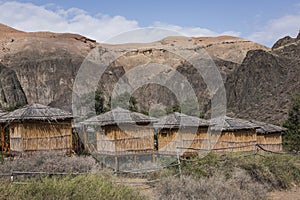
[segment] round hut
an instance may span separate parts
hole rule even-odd
[[[257,144],[261,146],[263,148],[272,151],[282,151],[282,134],[287,130],[286,128],[263,122],[256,121],[254,120],[250,120],[250,121],[260,127],[256,129],[257,137]]]
[[[39,152],[47,152],[52,151],[58,153],[70,153],[72,149],[72,114],[60,109],[47,106],[39,104],[30,104],[6,114],[2,116],[0,121],[5,124],[3,129],[8,132],[10,139],[10,150],[11,154],[20,155],[24,155],[33,154]]]
[[[196,117],[186,115],[182,113],[175,112],[162,117],[160,117],[158,122],[154,124],[155,130],[156,128],[157,148],[159,153],[162,154],[176,155],[178,153],[187,155],[188,154],[197,154],[197,149],[201,148],[203,143],[206,139],[209,124],[206,120]]]

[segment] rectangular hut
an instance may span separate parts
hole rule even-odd
[[[221,131],[216,128],[212,127],[210,135],[212,142],[213,140],[212,148],[214,151],[221,152],[234,152],[249,151],[253,151],[257,148],[255,147],[257,140],[256,131],[257,125],[250,122],[246,120],[235,118],[225,117],[223,126],[220,126]]]
[[[2,116],[1,120],[2,124],[5,124],[6,130],[9,134],[10,140],[10,150],[11,154],[18,155],[26,155],[35,154],[41,152],[49,152],[49,151],[61,154],[71,153],[72,149],[72,116],[71,114],[60,109],[47,106],[39,104],[32,104],[28,105]]]
[[[158,122],[154,124],[156,131],[157,145],[157,149],[159,154],[172,155],[180,154],[185,156],[198,154],[198,152],[202,147],[204,143],[207,139],[207,133],[209,124],[206,120],[176,112],[170,114],[166,116],[161,117]]]
[[[271,124],[266,123],[253,120],[250,121],[260,127],[256,129],[257,137],[257,144],[261,147],[267,150],[277,152],[282,151],[282,135],[287,129],[282,127]]]
[[[157,121],[155,118],[149,117],[140,113],[133,112],[118,107],[110,111],[91,118],[83,122],[84,130],[83,136],[85,145],[91,153],[96,153],[100,155],[108,155],[121,156],[132,155],[153,154],[155,149],[154,148],[154,130],[152,124]]]
[[[5,125],[4,123],[0,123],[0,127],[1,139],[0,137],[1,141],[1,150],[2,154],[4,153],[8,153],[9,151],[9,135],[4,132]],[[1,121],[1,117],[5,115],[6,113],[7,115],[7,112],[1,109],[0,110],[0,119]]]

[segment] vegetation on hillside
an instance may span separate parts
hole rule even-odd
[[[111,99],[110,104],[110,108],[112,109],[118,107],[130,110],[131,111],[138,111],[137,106],[137,100],[127,92],[125,92],[121,94],[116,96],[115,98]]]
[[[159,185],[158,189],[159,195],[161,199],[265,199],[268,192],[274,189],[287,189],[296,184],[300,185],[300,155],[278,155],[268,154],[258,155],[241,153],[224,155],[210,153],[206,157],[188,161],[181,161],[182,178],[170,176],[178,173],[178,168],[175,167],[162,173],[163,178]]]
[[[129,188],[123,185],[116,185],[108,178],[98,174],[91,174],[84,176],[85,175],[59,177],[55,177],[49,178],[45,177],[37,179],[29,179],[26,183],[22,184],[11,183],[7,182],[3,182],[0,185],[0,199],[9,199],[13,200],[26,199],[38,200],[42,199],[46,200],[61,199],[93,199],[112,200],[110,199],[119,200],[139,200],[144,199],[137,191]]]
[[[295,185],[300,185],[300,155],[278,154],[265,154],[259,151],[258,154],[246,153],[233,153],[224,155],[212,153],[203,158],[193,158],[190,160],[181,159],[181,177],[173,175],[178,174],[178,166],[166,168],[159,173],[149,174],[144,174],[141,176],[150,180],[157,179],[160,181],[152,183],[154,194],[150,194],[156,199],[232,199],[266,199],[266,194],[273,189],[288,189]],[[52,175],[54,176],[34,175],[16,176],[13,183],[9,182],[10,177],[4,177],[0,178],[0,199],[83,199],[144,199],[139,193],[138,187],[129,188],[114,182],[116,181],[112,171],[108,169],[102,169],[98,163],[91,157],[83,156],[68,157],[51,154],[43,154],[32,157],[17,159],[13,161],[6,161],[0,165],[0,172],[9,174],[12,171],[16,171],[47,172],[51,174],[57,172],[70,174],[64,176]],[[88,175],[75,175],[72,173],[85,173]]]
[[[300,151],[300,94],[297,94],[293,96],[293,99],[292,104],[290,109],[289,114],[288,120],[284,123],[284,127],[285,127],[288,129],[286,133],[283,136],[283,146],[285,150],[290,151]]]

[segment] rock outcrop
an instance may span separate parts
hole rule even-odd
[[[278,41],[270,52],[262,50],[257,50],[249,51],[241,66],[237,68],[230,76],[226,84],[229,109],[234,112],[236,116],[261,120],[274,123],[278,123],[282,122],[287,118],[292,96],[297,93],[300,93],[300,43],[300,38],[290,38],[286,37]]]
[[[27,103],[26,97],[19,82],[15,72],[1,64],[0,65],[0,104],[2,108],[11,109],[12,109],[19,106],[24,105]]]
[[[286,37],[280,40],[270,49],[266,47],[244,39],[230,36],[189,38],[185,37],[168,37],[160,41],[144,44],[124,44],[120,45],[100,44],[94,40],[75,34],[42,32],[30,33],[19,31],[0,23],[0,61],[4,66],[0,65],[0,101],[1,107],[12,107],[26,103],[41,103],[71,110],[73,86],[77,73],[83,61],[90,51],[99,45],[105,52],[109,51],[122,53],[129,49],[133,49],[114,61],[103,75],[99,82],[98,89],[103,96],[106,106],[108,106],[111,94],[120,77],[131,87],[133,88],[139,78],[146,75],[150,78],[158,75],[168,84],[175,80],[175,72],[182,74],[191,84],[200,102],[200,107],[204,113],[209,113],[210,101],[210,95],[201,74],[197,73],[194,68],[179,55],[172,54],[172,52],[184,51],[192,54],[204,49],[210,56],[218,68],[226,86],[228,107],[232,116],[257,119],[263,121],[279,123],[286,118],[292,94],[299,93],[300,62],[299,64],[300,47],[299,43],[300,33],[297,38]],[[139,110],[149,110],[153,105],[160,104],[169,107],[179,103],[175,95],[167,88],[157,84],[140,85],[133,94],[137,101]],[[130,74],[136,66],[149,66],[153,64],[170,67],[159,71],[145,71],[140,74]],[[181,82],[175,82],[175,87],[182,91],[187,90]],[[170,48],[171,52],[165,50]]]

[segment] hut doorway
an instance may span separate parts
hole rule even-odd
[[[154,150],[156,150],[157,152],[158,148],[158,140],[157,133],[155,133],[154,136]]]
[[[1,152],[7,153],[10,152],[10,136],[8,127],[4,127],[3,129],[2,127],[1,134]]]

